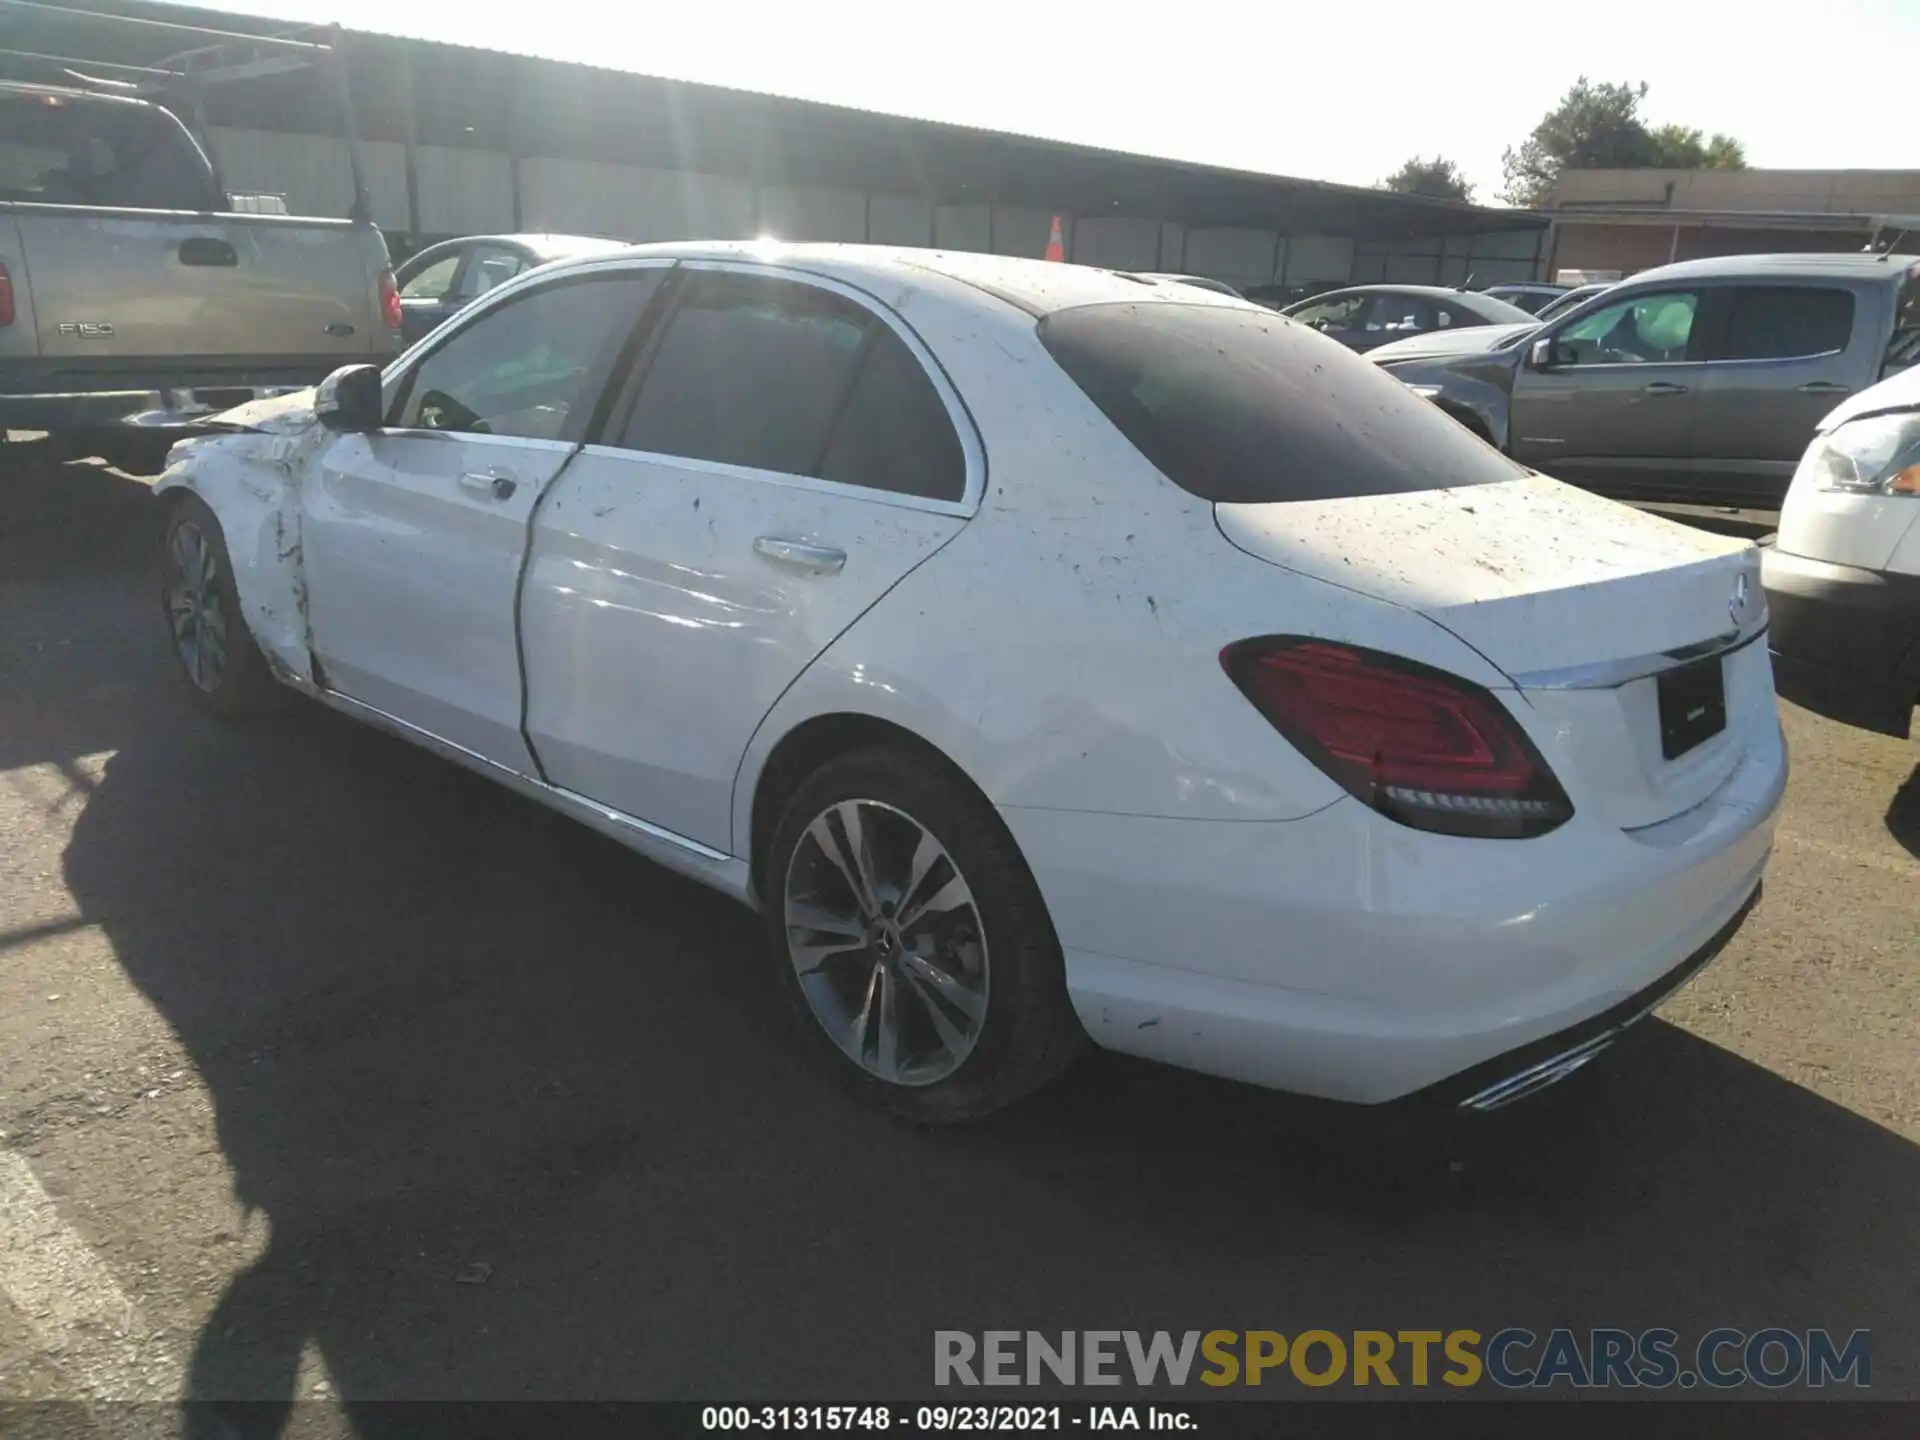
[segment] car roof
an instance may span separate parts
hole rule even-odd
[[[576,256],[603,254],[628,247],[630,242],[610,237],[544,233],[524,234],[504,238],[515,241],[549,260],[557,260]]]
[[[1893,279],[1901,276],[1908,267],[1920,262],[1920,257],[1897,254],[1869,254],[1862,252],[1729,255],[1690,260],[1639,271],[1629,278],[1632,284],[1679,279],[1736,278],[1746,277],[1793,278]]]
[[[1420,284],[1404,284],[1381,283],[1336,287],[1306,298],[1303,302],[1322,299],[1337,295],[1382,294],[1405,294],[1437,299],[1457,299],[1464,295],[1471,295],[1479,292],[1467,292],[1448,287]]]
[[[439,242],[430,248],[437,251],[475,244],[490,244],[518,247],[533,252],[548,261],[590,255],[602,255],[630,247],[630,242],[615,238],[539,232],[461,236]]]
[[[1038,317],[1062,309],[1091,304],[1150,301],[1189,304],[1250,305],[1227,294],[1175,280],[1042,260],[942,250],[848,244],[787,243],[774,241],[709,241],[648,244],[629,247],[619,253],[626,257],[742,261],[805,271],[863,287],[923,287],[935,276],[958,281]],[[607,259],[607,251],[557,261],[560,268]]]

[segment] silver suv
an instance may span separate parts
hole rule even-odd
[[[1603,494],[1777,507],[1818,422],[1843,398],[1920,359],[1920,258],[1889,254],[1807,254],[1727,257],[1684,262],[1643,272],[1545,324],[1492,327],[1419,337],[1374,349],[1369,357],[1524,464]]]

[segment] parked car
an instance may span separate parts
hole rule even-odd
[[[1323,284],[1264,284],[1245,287],[1241,292],[1243,298],[1270,309],[1278,310],[1325,292]]]
[[[981,1116],[1057,1073],[1082,1040],[1224,1076],[1368,1103],[1419,1093],[1484,1110],[1571,1073],[1712,957],[1755,900],[1787,771],[1764,646],[1756,551],[1532,476],[1334,341],[1222,296],[1086,268],[974,254],[711,244],[653,246],[539,268],[494,289],[389,368],[347,367],[306,398],[265,402],[225,417],[229,434],[186,442],[160,483],[168,630],[194,696],[222,715],[261,705],[283,684],[463,764],[762,910],[776,976],[823,1061],[879,1103],[931,1122]]]
[[[368,221],[232,212],[203,147],[171,111],[144,98],[94,93],[70,86],[0,82],[0,435],[8,428],[53,432],[59,442],[140,469],[156,470],[169,442],[195,420],[277,389],[311,385],[345,362],[390,358],[399,348],[400,308],[384,238]]]
[[[558,259],[606,253],[624,248],[626,242],[606,238],[551,234],[525,234],[463,237],[429,246],[408,259],[397,271],[404,341],[410,344],[424,337],[466,304],[524,270]]]
[[[1177,283],[1195,286],[1238,299],[1244,298],[1239,290],[1225,282],[1206,277],[1182,274],[1166,273],[1140,273],[1139,278],[1143,279]]]
[[[1567,292],[1568,287],[1546,282],[1514,282],[1486,286],[1477,293],[1506,301],[1531,314],[1538,315],[1547,306],[1561,299]]]
[[[1615,281],[1585,283],[1568,289],[1546,303],[1536,311],[1536,318],[1543,322],[1569,313],[1592,298],[1613,288]]]
[[[1780,692],[1796,703],[1852,725],[1901,737],[1909,736],[1913,709],[1920,701],[1920,369],[1908,369],[1846,400],[1821,422],[1788,490],[1776,539],[1762,550],[1762,575],[1772,616],[1770,635]],[[1909,348],[1920,348],[1920,300],[1910,295],[1899,328]]]
[[[1283,309],[1279,313],[1318,330],[1355,351],[1364,352],[1396,340],[1430,333],[1531,321],[1532,317],[1525,311],[1496,298],[1438,287],[1371,285],[1329,291]]]
[[[1911,313],[1920,267],[1914,257],[1849,254],[1720,257],[1645,270],[1568,315],[1534,328],[1488,329],[1377,348],[1369,357],[1522,463],[1588,488],[1620,496],[1777,507],[1819,420],[1839,399],[1914,361],[1912,342],[1895,312]]]

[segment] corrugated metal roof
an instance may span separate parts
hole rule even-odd
[[[763,183],[835,184],[921,193],[949,202],[983,199],[1069,209],[1080,215],[1165,216],[1191,224],[1383,238],[1408,238],[1544,227],[1539,214],[1249,171],[678,79],[549,57],[483,49],[406,32],[403,10],[397,10],[393,33],[345,32],[360,123],[368,138],[402,139],[410,126],[422,142],[754,177]],[[219,123],[293,129],[329,129],[323,96],[299,100],[284,79],[236,85],[210,102]],[[89,9],[264,34],[286,31],[281,22],[154,0],[84,0]],[[164,43],[117,36],[97,41],[102,59],[135,61],[165,53]]]

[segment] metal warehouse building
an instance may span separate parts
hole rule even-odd
[[[1198,273],[1248,288],[1318,289],[1349,282],[1485,283],[1534,277],[1546,255],[1546,217],[1330,184],[1256,174],[445,44],[345,31],[343,45],[372,216],[402,253],[453,234],[550,230],[646,240],[771,236],[794,241],[860,241],[1041,256],[1058,215],[1070,260],[1113,268]],[[312,72],[237,80],[207,89],[198,116],[228,190],[283,195],[295,213],[346,214],[353,192],[349,155],[329,88]],[[267,36],[284,28],[271,21],[139,0],[86,0],[86,9],[148,21],[130,26],[89,22],[72,7],[11,1],[1,10],[0,73],[43,80],[58,72],[46,56],[81,57],[119,80],[210,39],[175,25]]]

